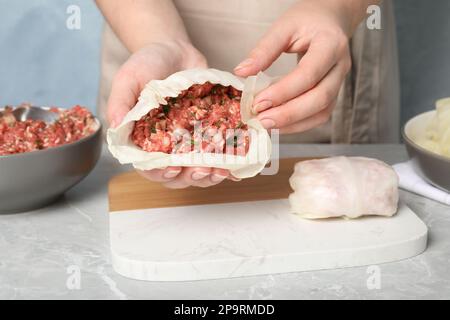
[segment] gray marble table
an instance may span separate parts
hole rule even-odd
[[[121,171],[129,169],[122,167],[105,151],[98,166],[92,174],[57,203],[47,208],[22,214],[0,216],[0,299],[374,299],[413,299],[450,298],[450,208],[425,198],[402,191],[401,197],[429,227],[429,246],[424,254],[408,260],[375,266],[376,269],[365,267],[220,280],[176,283],[148,283],[127,279],[115,273],[111,266],[109,252],[107,192],[107,183],[110,178]],[[280,152],[283,157],[298,156],[355,155],[379,158],[391,164],[407,159],[406,151],[402,145],[357,145],[351,146],[329,145],[283,145]],[[377,286],[372,283],[374,270],[379,281]]]

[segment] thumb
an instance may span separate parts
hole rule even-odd
[[[277,26],[273,26],[263,37],[258,43],[256,47],[250,52],[249,56],[234,69],[235,74],[238,76],[245,77],[256,74],[261,71],[263,71],[270,67],[275,60],[286,50],[289,44],[289,34]]]
[[[137,80],[133,77],[128,74],[123,73],[119,72],[115,77],[112,84],[110,96],[108,100],[107,109],[107,118],[112,128],[117,127],[122,121],[125,116],[131,108],[133,108],[137,101],[139,93],[139,84]]]

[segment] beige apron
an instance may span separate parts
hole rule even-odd
[[[392,2],[387,0],[382,6],[382,30],[368,30],[363,22],[351,40],[351,47],[353,66],[341,89],[337,105],[329,122],[321,127],[303,133],[283,136],[280,141],[297,143],[305,142],[362,143],[374,143],[399,142],[399,89],[395,29]],[[230,71],[243,60],[276,18],[286,11],[296,0],[173,0],[184,22],[192,42],[206,57],[210,67]],[[107,24],[103,34],[101,79],[99,98],[99,115],[104,116],[113,76],[129,56],[129,53]],[[286,74],[296,66],[298,56],[285,54],[267,71],[271,75],[276,76]]]

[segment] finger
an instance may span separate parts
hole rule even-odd
[[[269,107],[276,107],[302,94],[316,86],[338,62],[339,47],[336,42],[326,39],[327,41],[320,37],[316,37],[312,41],[308,50],[301,59],[296,69],[286,76],[260,93],[256,98],[254,104],[254,109],[255,113],[263,111]]]
[[[259,72],[267,69],[289,46],[291,32],[283,25],[275,24],[263,37],[256,46],[250,53],[248,58],[239,64],[234,70],[235,74],[239,76],[244,77],[257,74]]]
[[[166,182],[170,181],[174,179],[181,173],[182,169],[181,167],[169,167],[165,169],[156,169],[152,170],[144,171],[137,170],[138,174],[139,174],[143,177],[149,180],[157,182]]]
[[[230,171],[228,171],[228,174],[227,179],[231,181],[238,182],[242,181],[242,179],[238,178],[236,178],[236,177],[232,175]]]
[[[277,107],[269,109],[258,115],[258,118],[266,129],[285,127],[312,116],[326,108],[331,102],[335,100],[339,92],[345,74],[340,66],[336,65],[330,72],[315,88],[292,100]]]
[[[131,75],[125,71],[119,71],[115,77],[112,84],[110,96],[108,100],[107,109],[107,117],[110,124],[113,128],[118,126],[122,121],[125,116],[128,112],[135,104],[138,98],[139,94],[139,84],[137,80]]]
[[[211,187],[218,184],[222,182],[223,180],[216,182],[212,181],[212,176],[210,176],[203,179],[192,184],[192,186],[196,187],[205,188]]]
[[[300,121],[296,123],[280,129],[280,134],[288,134],[304,132],[319,126],[323,125],[328,122],[331,117],[332,111],[336,104],[335,100],[330,106],[316,114],[310,117]]]
[[[198,181],[193,181],[192,186],[203,188],[207,188],[218,184],[224,181],[229,175],[229,171],[224,169],[216,168],[212,168],[211,171],[210,175]]]
[[[230,174],[228,177],[228,180],[235,182],[239,182],[243,180],[242,179],[234,177],[234,176]]]
[[[212,171],[210,178],[210,180],[214,185],[222,182],[226,179],[227,179],[230,174],[228,170],[216,168],[215,167]]]
[[[212,168],[194,167],[191,168],[184,168],[182,172],[179,176],[172,180],[164,184],[167,188],[177,189],[186,188],[190,186],[195,186],[202,183],[199,182],[206,178],[209,178]]]

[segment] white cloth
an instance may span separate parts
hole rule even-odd
[[[399,184],[400,188],[410,191],[417,194],[442,203],[450,206],[450,193],[441,190],[433,186],[427,182],[414,171],[411,161],[407,161],[409,162],[400,163],[393,166],[399,177]]]

